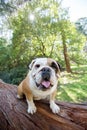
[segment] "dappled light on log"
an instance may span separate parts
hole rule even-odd
[[[20,100],[16,98],[17,92],[17,86],[4,83],[5,82],[0,81],[0,130],[87,130],[87,103],[79,104],[60,102],[57,101],[57,104],[60,106],[61,110],[59,114],[53,114],[50,109],[48,101],[43,100],[37,101],[35,101],[35,103],[37,107],[37,111],[36,113],[32,115],[27,113],[27,104],[25,99]]]

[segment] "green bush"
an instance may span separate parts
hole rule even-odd
[[[5,82],[13,84],[19,84],[22,79],[24,78],[27,73],[28,70],[26,66],[26,68],[24,67],[18,66],[20,67],[16,67],[8,71],[1,71],[0,74],[0,79],[1,79]]]

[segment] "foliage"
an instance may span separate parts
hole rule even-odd
[[[22,9],[19,10],[17,15],[12,17],[11,18],[11,27],[13,30],[13,40],[12,38],[13,45],[13,49],[12,51],[14,55],[14,59],[16,59],[18,63],[25,60],[25,61],[28,61],[28,56],[31,60],[33,56],[34,57],[38,57],[41,56],[52,57],[57,60],[59,57],[60,62],[64,63],[63,53],[63,49],[61,35],[62,35],[61,28],[62,27],[63,32],[65,36],[65,41],[69,49],[70,48],[72,47],[68,45],[72,43],[72,42],[77,44],[77,41],[79,44],[83,44],[82,42],[83,38],[82,37],[78,39],[77,38],[78,33],[76,34],[75,26],[68,20],[64,19],[64,17],[65,13],[63,16],[59,17],[59,13],[58,10],[59,6],[57,2],[51,2],[49,7],[49,1],[41,3],[43,2],[41,1],[36,1],[28,4]],[[32,21],[30,18],[31,12],[34,16],[36,18]],[[58,55],[61,53],[62,53],[62,55]],[[57,56],[58,58],[56,58]],[[24,60],[22,60],[23,58]]]
[[[77,28],[77,30],[81,32],[82,33],[87,37],[87,17],[82,18],[78,19],[78,20],[75,24]]]
[[[11,0],[10,1],[8,0],[9,1],[1,0],[0,1],[0,14],[2,15],[8,12],[9,13],[13,12],[14,8],[15,9],[11,2]]]
[[[30,3],[27,5],[22,9],[18,11],[18,15],[14,16],[16,17],[11,17],[11,27],[13,30],[13,36],[12,43],[13,41],[12,50],[14,56],[13,59],[16,59],[18,64],[22,61],[21,60],[26,62],[27,61],[32,59],[32,57],[46,56],[47,57],[53,57],[53,54],[57,57],[55,53],[56,53],[55,51],[56,49],[59,50],[57,46],[57,39],[59,38],[58,35],[58,29],[57,31],[54,21],[52,24],[52,19],[53,19],[51,15],[55,16],[56,11],[54,11],[58,9],[58,3],[52,3],[49,8],[49,3],[44,2],[43,4],[41,0],[41,3],[39,2],[34,3],[34,2],[30,4]],[[29,17],[31,13],[29,15],[29,12],[33,12],[32,13],[35,17],[35,18],[33,22]],[[45,12],[48,11],[47,14],[47,16],[45,16]]]
[[[86,55],[87,55],[87,17],[82,18],[78,19],[78,20],[75,24],[78,31],[83,34],[86,38],[86,43],[85,41],[84,49],[83,49]],[[87,58],[87,57],[86,56],[86,58]]]
[[[84,53],[82,52],[85,40],[85,38],[82,34],[78,33],[73,23],[71,23],[68,17],[68,10],[62,9],[61,8],[61,4],[57,1],[42,0],[38,1],[34,0],[32,2],[28,1],[24,3],[23,2],[22,0],[20,2],[18,1],[13,1],[15,0],[11,1],[10,2],[14,3],[14,7],[18,7],[16,11],[12,12],[10,17],[8,14],[9,24],[9,29],[11,29],[13,33],[13,36],[10,42],[8,43],[7,39],[3,38],[0,39],[0,61],[1,65],[0,68],[1,72],[0,75],[7,83],[7,81],[11,83],[16,83],[18,84],[24,76],[26,72],[27,65],[31,62],[31,60],[37,57],[51,57],[53,58],[60,63],[62,67],[66,68],[64,56],[63,50],[64,52],[63,40],[62,36],[64,36],[64,41],[67,48],[67,52],[71,64],[69,65],[78,64],[83,64],[84,58]],[[21,73],[20,77],[17,73]],[[5,77],[6,75],[7,79],[3,77]],[[32,19],[31,15],[32,16],[34,17]],[[20,69],[18,68],[21,67]]]
[[[26,66],[26,68],[19,66],[17,67],[16,67],[12,69],[11,68],[8,72],[8,70],[2,71],[0,73],[0,79],[3,79],[5,82],[15,84],[19,84],[21,80],[22,82],[23,79],[26,75],[28,70]]]

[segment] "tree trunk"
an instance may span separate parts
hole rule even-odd
[[[59,102],[56,103],[60,106],[61,110],[59,114],[53,114],[50,109],[49,107],[49,103],[46,101],[36,101],[35,103],[37,107],[37,111],[36,113],[32,115],[27,113],[27,104],[25,99],[19,100],[16,98],[17,92],[17,88],[15,85],[11,85],[1,82],[0,83],[0,130],[87,130],[87,104],[75,104]]]
[[[69,73],[73,72],[71,71],[70,62],[69,56],[67,50],[66,42],[66,38],[64,30],[62,26],[62,23],[60,27],[62,41],[63,47],[63,52],[66,66],[66,71]]]
[[[63,54],[64,52],[64,57],[66,65],[66,71],[69,73],[73,72],[71,70],[69,57],[67,51],[67,47],[65,43],[64,42],[63,40],[63,47],[64,51]]]

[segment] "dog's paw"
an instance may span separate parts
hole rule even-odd
[[[58,105],[57,106],[53,100],[50,104],[50,107],[53,113],[55,113],[55,114],[60,112],[60,109]]]
[[[35,105],[31,106],[29,106],[27,112],[31,114],[34,114],[35,113],[37,109]]]

